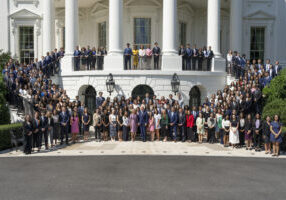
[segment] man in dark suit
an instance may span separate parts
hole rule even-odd
[[[63,106],[62,111],[59,116],[59,120],[61,128],[61,144],[60,142],[61,146],[63,144],[64,136],[66,137],[66,143],[68,146],[68,128],[69,116],[67,112],[66,113],[66,108],[64,107]]]
[[[178,135],[180,135],[182,142],[185,142],[186,140],[186,130],[185,132],[186,126],[185,128],[186,122],[186,117],[184,112],[182,108],[179,109],[178,118]]]
[[[156,41],[154,44],[155,46],[152,51],[154,58],[154,67],[155,71],[157,69],[159,69],[159,60],[161,51],[159,46],[158,48],[158,44]]]
[[[192,60],[192,70],[195,71],[196,69],[196,65],[198,58],[198,48],[197,50],[196,46],[195,44],[193,50],[192,48],[193,53]]]
[[[39,121],[40,121],[39,130],[40,130],[39,135],[38,145],[39,149],[41,149],[42,143],[42,137],[44,136],[45,145],[45,149],[48,150],[48,136],[47,132],[48,124],[48,120],[46,116],[45,117],[45,112],[41,112],[41,115]]]
[[[76,48],[74,52],[74,59],[75,67],[75,71],[79,71],[80,67],[80,61],[81,51],[80,51],[78,46],[76,46]]]
[[[87,69],[90,70],[91,70],[92,55],[92,50],[91,50],[89,45],[88,44],[86,53],[87,59]]]
[[[176,113],[174,106],[173,108],[172,106],[171,111],[169,115],[170,123],[169,122],[170,128],[170,132],[171,136],[176,143],[177,139],[177,130],[178,120],[178,116],[177,111]]]
[[[283,66],[279,65],[279,61],[276,61],[274,67],[274,77],[276,77],[282,69],[282,67]]]
[[[178,52],[179,56],[183,57],[182,58],[182,70],[186,70],[186,48],[185,50],[184,45],[181,45],[179,51]]]
[[[261,99],[262,95],[261,90],[260,90],[258,85],[256,85],[255,90],[253,94],[253,99],[254,103],[253,101],[255,112],[260,114],[261,112]]]
[[[138,124],[140,128],[140,131],[143,142],[146,142],[146,127],[148,123],[148,116],[143,105],[141,105],[140,110],[138,116]]]
[[[99,96],[97,97],[96,98],[96,108],[97,108],[102,105],[105,100],[106,99],[102,96],[103,94],[103,92],[99,92]]]
[[[131,50],[130,45],[131,44],[127,43],[127,46],[124,50],[124,70],[131,70],[131,63],[132,49]],[[128,69],[127,67],[128,65]]]
[[[262,138],[262,132],[261,134],[262,126],[262,120],[260,118],[260,114],[257,113],[254,120],[253,121],[252,125],[253,129],[253,139],[254,143],[255,151],[259,151],[262,149],[260,149]]]
[[[209,46],[209,48],[206,53],[207,65],[207,71],[210,71],[211,69],[211,65],[212,59],[214,56],[214,54],[211,48],[211,46]]]
[[[190,49],[190,44],[187,44],[186,51],[186,70],[191,70],[191,59],[193,55],[193,52],[191,48]]]

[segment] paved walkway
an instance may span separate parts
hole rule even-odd
[[[235,157],[254,157],[271,158],[271,155],[266,155],[264,151],[258,152],[253,151],[255,150],[245,150],[245,148],[239,149],[234,149],[231,147],[226,148],[219,144],[209,144],[205,143],[201,144],[196,143],[166,142],[148,142],[144,143],[139,141],[131,142],[110,142],[112,141],[104,142],[100,142],[90,141],[92,142],[79,143],[68,146],[63,145],[58,147],[53,150],[46,151],[42,150],[40,153],[36,152],[28,156],[75,156],[98,155],[174,155],[197,156],[212,156]],[[18,157],[25,156],[22,151],[8,150],[0,152],[0,157]],[[278,158],[286,158],[285,153]]]

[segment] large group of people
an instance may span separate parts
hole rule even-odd
[[[174,98],[172,94],[158,98],[147,93],[143,98],[139,96],[135,98],[122,96],[111,99],[110,97],[104,98],[102,91],[96,99],[96,111],[89,110],[78,97],[73,101],[68,97],[65,90],[56,85],[48,78],[50,74],[44,65],[40,65],[37,61],[26,64],[20,63],[9,60],[2,73],[9,92],[8,98],[11,102],[14,96],[20,96],[29,100],[33,108],[33,116],[27,115],[23,126],[26,138],[25,153],[29,154],[33,151],[41,151],[43,142],[46,150],[52,149],[57,145],[76,143],[80,139],[88,142],[92,137],[96,141],[135,141],[139,135],[143,142],[149,141],[199,142],[220,143],[226,147],[240,148],[244,147],[248,150],[254,149],[256,151],[262,150],[264,144],[265,153],[279,156],[279,145],[282,141],[282,126],[279,120],[279,116],[275,115],[272,119],[268,115],[265,119],[261,119],[261,111],[262,89],[271,82],[271,78],[268,64],[263,65],[253,64],[239,76],[238,80],[233,82],[209,97],[200,105],[189,106],[184,104],[184,100],[181,94]],[[280,69],[278,66],[278,71],[272,72],[274,76],[278,74]],[[94,131],[90,131],[92,126]]]

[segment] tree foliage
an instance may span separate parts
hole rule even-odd
[[[273,101],[277,99],[286,99],[286,69],[283,69],[280,74],[271,81],[270,85],[266,87],[263,89],[263,93],[266,97],[266,103],[272,102]]]
[[[263,109],[263,118],[264,118],[269,115],[271,117],[272,117],[276,114],[278,114],[279,115],[281,120],[284,125],[286,124],[286,69],[283,69],[280,74],[271,81],[270,85],[264,88],[263,91],[263,95],[265,95],[265,99],[266,99],[264,108]]]
[[[10,122],[10,116],[9,109],[7,105],[6,96],[6,88],[4,84],[3,77],[1,74],[0,79],[0,125],[3,124],[9,124]],[[2,74],[2,70],[5,64],[9,61],[10,57],[10,53],[6,53],[1,50],[0,51],[0,66],[1,72]]]

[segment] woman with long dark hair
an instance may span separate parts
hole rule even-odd
[[[25,139],[25,143],[24,152],[26,155],[31,154],[32,150],[32,140],[33,128],[33,124],[31,120],[29,115],[26,115],[25,120],[23,124],[24,133]]]
[[[282,135],[281,137],[282,130],[282,126],[280,122],[279,121],[279,116],[277,115],[274,116],[274,120],[275,121],[271,122],[270,131],[271,129],[270,141],[272,142],[273,146],[273,155],[271,156],[277,156],[278,158],[279,152],[279,146],[282,141]]]

